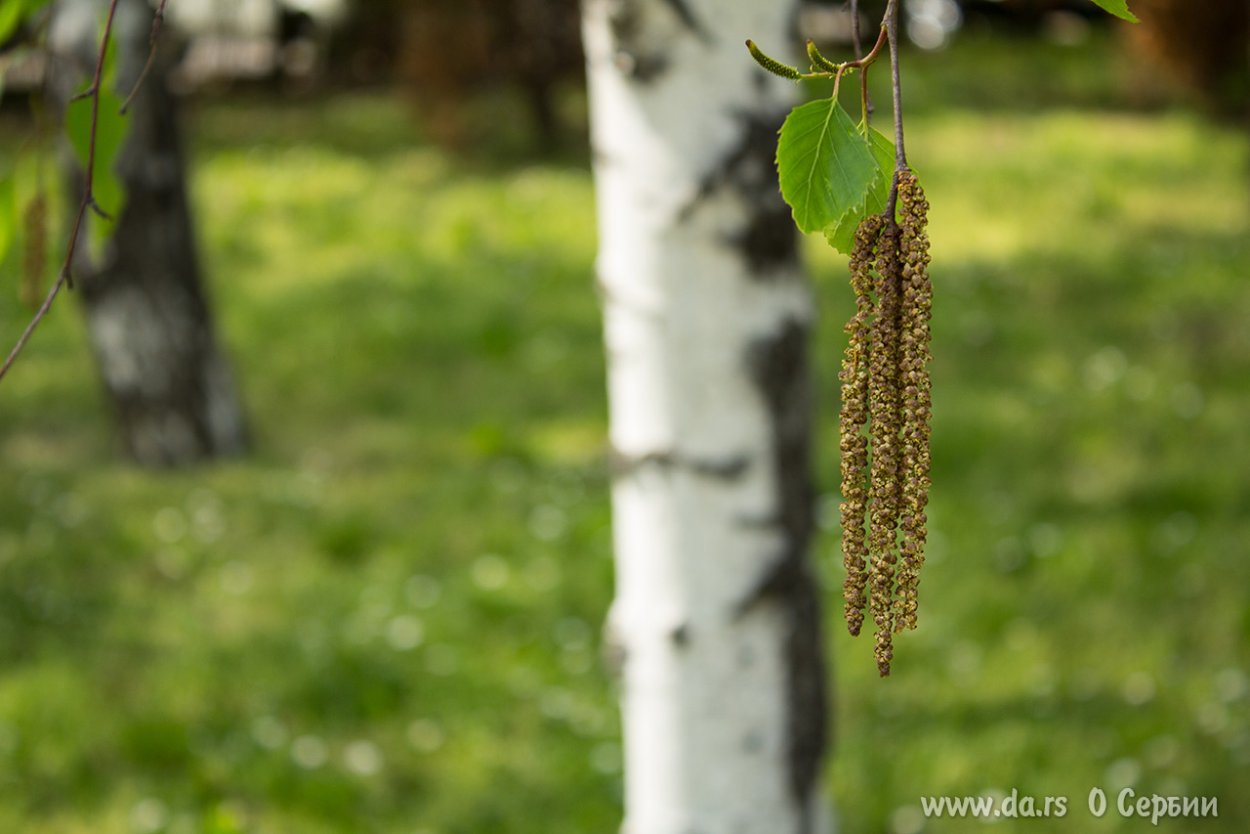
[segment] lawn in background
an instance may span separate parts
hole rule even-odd
[[[593,283],[593,195],[584,157],[521,161],[510,133],[484,134],[466,157],[424,143],[420,121],[400,99],[364,94],[303,103],[250,100],[200,104],[192,114],[196,208],[217,311],[257,436],[252,457],[184,473],[141,473],[117,461],[73,300],[60,304],[0,393],[0,831],[52,834],[455,834],[614,831],[620,821],[620,756],[614,691],[599,661],[599,626],[611,593],[602,348]],[[839,621],[834,419],[842,324],[852,306],[842,260],[813,240],[809,251],[822,317],[818,341],[823,535],[817,545],[828,587],[838,735],[828,783],[847,832],[966,832],[977,823],[920,817],[921,795],[1011,792],[1069,797],[1067,818],[1000,823],[999,832],[1145,831],[1114,811],[1117,790],[1219,797],[1220,818],[1161,823],[1160,832],[1241,832],[1250,827],[1250,565],[1250,439],[1250,284],[1245,137],[1182,113],[1112,109],[1106,44],[1068,50],[1018,40],[1007,45],[974,42],[945,55],[914,57],[909,147],[934,205],[934,488],[920,630],[899,639],[893,677],[877,681],[868,642],[847,639]],[[1099,786],[1112,798],[1106,818],[1090,819],[1085,796]],[[0,327],[15,334],[24,313],[1,304]]]

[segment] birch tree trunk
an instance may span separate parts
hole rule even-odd
[[[797,93],[794,87],[757,69],[742,44],[748,36],[776,49],[793,41],[798,2],[766,0],[584,0],[584,19],[600,229],[599,280],[603,298],[615,471],[613,493],[617,588],[607,630],[622,665],[627,834],[815,834],[831,827],[819,789],[826,734],[825,682],[817,588],[806,557],[814,520],[809,465],[810,396],[807,359],[812,300],[800,269],[792,220],[778,193],[773,165],[777,129]]]
[[[165,85],[164,63],[159,60],[132,105],[127,141],[116,163],[128,199],[101,257],[93,264],[81,245],[75,271],[91,342],[124,447],[137,462],[151,466],[183,465],[200,459],[241,453],[246,445],[246,429],[229,368],[218,346],[202,285],[186,188],[185,163],[177,125],[175,101]],[[59,0],[48,38],[56,69],[52,87],[61,105],[87,85],[98,47],[100,16],[106,4],[93,0]],[[118,54],[118,90],[130,90],[148,57],[152,10],[144,0],[121,0],[114,28],[114,48]],[[82,173],[74,164],[71,168],[71,205],[77,205]]]

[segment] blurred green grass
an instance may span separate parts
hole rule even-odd
[[[53,834],[357,832],[410,834],[613,830],[620,820],[620,766],[614,695],[598,661],[598,630],[611,587],[602,357],[593,282],[593,196],[583,157],[519,162],[517,136],[488,136],[463,156],[424,144],[419,119],[392,97],[362,94],[300,105],[251,99],[201,105],[189,120],[196,151],[195,196],[217,309],[258,437],[253,457],[185,473],[139,473],[116,461],[75,308],[61,303],[0,395],[0,830]],[[1250,446],[1244,424],[1250,409],[1250,259],[1245,137],[1180,112],[1113,109],[1105,43],[1061,52],[1046,44],[973,42],[944,56],[915,56],[909,147],[933,202],[935,390],[933,529],[920,630],[900,640],[892,679],[876,681],[868,644],[847,638],[838,621],[833,382],[850,298],[839,257],[809,242],[820,307],[822,556],[836,676],[837,747],[828,780],[847,832],[964,832],[975,822],[918,819],[919,796],[997,790],[1070,797],[1068,818],[1000,823],[1000,832],[1138,832],[1147,826],[1114,813],[1116,790],[1219,796],[1220,818],[1161,823],[1160,832],[1241,832],[1250,827],[1250,564]],[[1092,821],[1084,797],[1099,785],[1112,797],[1112,813]],[[0,326],[13,333],[23,314],[3,304]]]

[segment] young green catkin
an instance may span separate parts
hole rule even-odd
[[[926,538],[926,509],[930,484],[930,448],[931,382],[929,373],[932,288],[928,274],[929,244],[927,233],[928,202],[915,175],[906,170],[900,175],[898,186],[902,291],[900,368],[902,388],[902,452],[901,563],[898,570],[894,616],[896,632],[916,628],[919,572],[923,564]]]
[[[839,377],[841,384],[840,445],[842,553],[847,576],[844,585],[845,616],[850,634],[856,636],[860,633],[867,601],[868,563],[869,552],[866,531],[868,500],[868,439],[864,431],[869,419],[868,400],[869,384],[870,332],[874,310],[872,273],[876,249],[884,224],[881,215],[872,215],[861,222],[856,232],[854,247],[850,261],[851,285],[856,297],[856,311],[845,327],[848,340]]]
[[[880,675],[888,676],[893,653],[892,642],[899,506],[902,493],[900,478],[900,435],[902,427],[902,399],[900,387],[900,327],[902,262],[900,249],[901,229],[891,218],[885,222],[876,257],[876,277],[877,313],[871,329],[869,371],[870,448],[871,452],[869,524],[870,584],[869,607],[876,627],[874,651]]]

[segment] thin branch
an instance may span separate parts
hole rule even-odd
[[[890,222],[894,221],[897,203],[898,179],[900,173],[908,168],[905,149],[901,89],[898,26],[898,0],[890,0],[883,23],[883,28],[888,34],[890,51],[896,159],[889,197],[884,215]]]
[[[877,42],[869,53],[861,58],[833,65],[833,71],[819,71],[800,74],[800,79],[805,80],[830,79],[855,70],[867,70],[878,58],[887,41],[887,34],[884,25],[880,31]]]
[[[896,168],[901,171],[907,168],[907,163],[904,142],[903,113],[902,109],[898,25],[899,10],[897,0],[892,0],[887,11],[886,25],[890,48],[891,71],[896,151]]]
[[[850,0],[849,8],[852,20],[851,26],[853,53],[856,60],[861,60],[863,53],[861,31],[861,22],[859,10],[859,0]],[[868,81],[868,73],[866,69],[861,74],[861,107],[865,124],[870,123],[874,108],[869,92]]]
[[[167,0],[161,0],[155,12],[149,39],[149,54],[136,82],[120,109],[121,114],[126,114],[131,106],[134,99],[142,87],[154,65],[157,53],[158,43],[164,20],[165,9]]]
[[[36,313],[25,329],[0,370],[0,380],[4,377],[33,334],[34,330],[50,310],[52,304],[65,282],[64,272],[53,285]]]
[[[852,44],[856,60],[862,56],[861,24],[859,13],[859,0],[849,0],[849,10],[852,18],[851,23]]]
[[[110,0],[92,82],[85,92],[74,97],[73,101],[89,98],[92,106],[87,160],[84,177],[85,181],[82,198],[69,237],[65,259],[58,276],[41,305],[0,368],[0,381],[4,378],[38,326],[46,316],[62,287],[73,289],[71,269],[75,253],[81,234],[85,216],[89,208],[99,211],[93,192],[100,96],[106,59],[111,39],[112,28],[119,0]]]
[[[857,56],[856,60],[849,62],[845,66],[848,68],[866,68],[876,61],[878,56],[885,45],[887,40],[887,31],[884,24],[881,29],[876,42],[868,54],[861,58]]]

